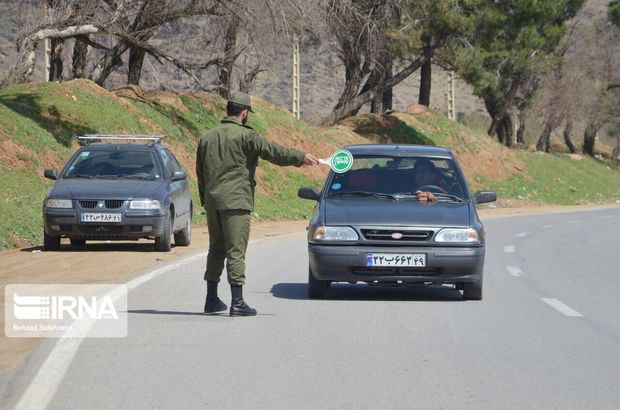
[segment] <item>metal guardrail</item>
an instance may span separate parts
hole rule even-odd
[[[165,136],[163,135],[117,135],[95,134],[84,134],[75,138],[82,141],[86,143],[101,141],[110,141],[114,140],[121,141],[148,141],[154,143],[160,143]]]

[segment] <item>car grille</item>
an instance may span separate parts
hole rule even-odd
[[[427,241],[433,236],[433,231],[429,230],[402,230],[380,229],[362,229],[361,232],[365,239],[370,240],[393,241]],[[394,234],[399,234],[403,236],[399,238],[393,237]]]
[[[98,202],[99,201],[93,200],[80,200],[79,202],[80,206],[84,209],[91,209],[95,208]]]
[[[117,209],[122,207],[124,203],[124,200],[105,200],[105,209]],[[95,200],[79,200],[80,207],[83,209],[95,209],[99,201]]]
[[[107,209],[115,209],[119,208],[123,206],[124,200],[105,200],[105,205]]]

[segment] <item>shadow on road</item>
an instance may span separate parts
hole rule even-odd
[[[224,314],[228,317],[228,312],[222,312],[219,314],[213,314],[207,315],[202,312],[196,312],[174,311],[165,311],[149,309],[144,309],[142,310],[128,310],[127,313],[134,314],[139,314],[162,315],[172,315],[195,316],[223,316]]]
[[[332,284],[326,294],[326,299],[333,300],[362,301],[366,300],[383,301],[438,301],[463,302],[462,294],[453,287],[443,286],[433,286],[422,288],[390,287],[372,286],[360,284],[355,285],[347,284]],[[271,292],[274,297],[285,299],[298,300],[303,300],[308,299],[307,283],[278,283],[272,286]]]
[[[89,242],[82,246],[75,246],[68,244],[61,244],[61,248],[60,252],[108,252],[112,251],[129,252],[155,252],[153,240],[148,242]],[[43,247],[39,245],[26,248],[22,248],[20,252],[28,252],[39,251],[44,252]],[[171,246],[174,250],[174,245]]]

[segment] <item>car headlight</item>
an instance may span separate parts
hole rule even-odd
[[[435,242],[454,243],[480,243],[480,240],[478,234],[475,230],[471,228],[463,229],[456,229],[450,228],[448,229],[443,229],[438,232],[435,238]]]
[[[45,201],[45,207],[48,208],[72,208],[72,200],[70,199],[56,199],[50,198]]]
[[[130,209],[139,209],[146,210],[159,209],[161,208],[160,201],[156,200],[148,199],[140,199],[138,200],[131,200],[130,203]]]
[[[318,226],[314,233],[313,239],[316,240],[339,241],[355,241],[359,239],[359,238],[355,230],[349,227],[331,226]]]

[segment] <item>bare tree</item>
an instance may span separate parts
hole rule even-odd
[[[97,2],[96,11],[91,7],[76,7],[80,0],[63,2],[62,12],[56,12],[51,22],[46,22],[25,35],[20,42],[20,55],[18,60],[2,83],[4,85],[25,82],[33,71],[36,60],[36,52],[39,42],[47,38],[63,41],[70,38],[76,38],[80,41],[106,51],[89,78],[101,84],[117,68],[122,64],[121,56],[128,50],[134,50],[130,58],[133,69],[129,70],[132,81],[139,81],[139,73],[144,56],[142,52],[152,55],[159,61],[167,61],[175,65],[197,81],[193,71],[206,68],[216,63],[218,59],[212,59],[204,62],[192,63],[184,62],[147,42],[154,30],[166,24],[183,18],[202,15],[219,15],[222,7],[220,0],[209,1],[205,0],[168,0],[164,5],[164,0],[103,0]],[[103,35],[108,38],[116,39],[116,44],[112,47],[106,47],[88,38],[92,34]],[[93,20],[81,25],[84,16],[76,15],[76,11],[88,13]],[[230,8],[231,2],[227,2],[226,7]]]
[[[400,1],[370,0],[357,1],[345,0],[329,0],[324,2],[325,13],[324,17],[329,32],[338,44],[338,56],[344,65],[345,77],[345,85],[338,101],[331,114],[324,122],[333,123],[344,117],[356,114],[364,103],[373,102],[371,108],[373,112],[380,113],[391,108],[391,89],[395,84],[383,86],[393,79],[392,69],[394,57],[389,48],[389,40],[386,29],[399,19]]]

